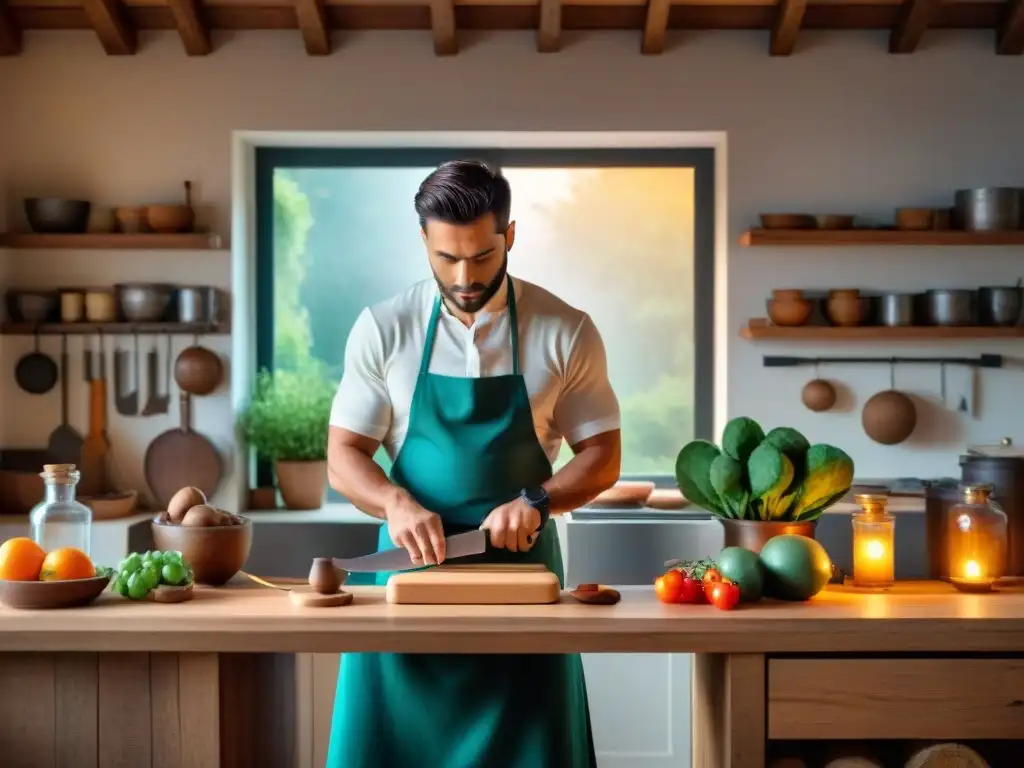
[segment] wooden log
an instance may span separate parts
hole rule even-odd
[[[989,768],[989,763],[971,748],[962,744],[950,742],[927,744],[923,746],[918,745],[910,748],[910,754],[905,764],[905,768]]]

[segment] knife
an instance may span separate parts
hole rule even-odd
[[[406,549],[400,547],[353,558],[342,559],[336,558],[332,559],[333,565],[337,568],[356,573],[391,571],[399,571],[422,568],[423,563],[415,564],[411,561],[409,553]],[[446,537],[446,551],[445,562],[470,555],[481,554],[486,551],[488,533],[484,528]]]

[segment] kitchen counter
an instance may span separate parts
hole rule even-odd
[[[1024,707],[1019,706],[1024,680],[1024,663],[1014,655],[1024,652],[1024,587],[989,595],[965,595],[937,583],[906,583],[887,593],[862,593],[832,585],[808,604],[764,602],[725,613],[709,606],[666,606],[657,602],[650,587],[624,587],[622,603],[610,607],[582,605],[565,596],[559,604],[542,606],[396,606],[385,604],[382,588],[352,588],[357,598],[351,606],[334,609],[295,608],[283,593],[248,585],[198,590],[196,600],[181,604],[129,603],[107,594],[88,608],[44,612],[0,610],[0,741],[15,757],[4,765],[99,767],[296,765],[295,721],[305,703],[295,695],[296,654],[359,651],[693,653],[693,768],[764,768],[769,742],[785,740],[900,738],[1019,738],[1024,732]]]

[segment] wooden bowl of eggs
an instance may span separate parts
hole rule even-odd
[[[171,499],[166,510],[152,520],[151,527],[155,548],[164,551],[179,551],[192,567],[196,583],[211,586],[222,586],[242,569],[249,555],[252,542],[252,521],[211,506],[202,491],[194,487],[186,487],[179,490]]]

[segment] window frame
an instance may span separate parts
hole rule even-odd
[[[260,146],[255,148],[255,244],[256,370],[273,369],[274,328],[273,237],[273,177],[277,168],[388,167],[433,167],[454,159],[477,159],[499,168],[505,166],[548,167],[688,167],[694,169],[694,420],[695,438],[714,439],[714,418],[715,376],[714,365],[716,176],[714,147],[590,148],[481,148],[455,147],[417,148],[337,148]],[[658,487],[676,487],[671,475],[623,475],[623,479],[654,481]],[[255,488],[272,484],[272,468],[265,462],[257,460]]]

